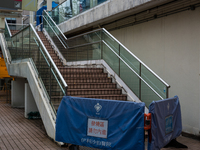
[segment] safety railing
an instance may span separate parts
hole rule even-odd
[[[51,11],[49,13],[52,18],[56,23],[57,24],[59,24],[71,18],[92,8],[108,0],[67,0],[65,1],[56,7]]]
[[[33,26],[30,23],[30,25],[24,28],[13,36],[12,37],[8,37],[7,38],[8,34],[6,35],[7,43],[9,43],[8,46],[11,56],[12,61],[17,60],[19,60],[27,58],[31,58],[31,63],[35,64],[36,69],[38,73],[39,78],[45,90],[51,104],[51,97],[52,99],[55,95],[63,97],[62,96],[66,95],[66,91],[67,85],[60,72],[52,59],[44,45],[38,35]],[[52,87],[57,90],[52,91]]]
[[[154,100],[164,99],[168,98],[168,94],[170,86],[155,73],[130,51],[114,37],[105,29],[99,29],[94,31],[89,32],[67,39],[65,43],[67,46],[64,48],[59,48],[59,50],[62,54],[66,61],[72,61],[91,60],[104,59],[107,63],[117,74],[141,100],[145,102],[147,106]],[[50,34],[55,33],[51,37],[54,38],[56,37],[55,34],[56,30],[60,31],[53,21],[48,14],[48,20],[44,16],[44,28],[48,30]],[[54,31],[54,27],[50,24],[53,24],[57,29]],[[57,7],[64,5],[67,1]]]
[[[44,9],[43,14],[43,27],[47,32],[48,34],[54,42],[54,43],[58,50],[65,49],[65,51],[68,47],[68,45],[66,43],[67,38],[65,36],[55,23],[46,11]],[[59,54],[59,56],[62,62],[65,62],[66,61],[62,54]],[[56,51],[59,52],[61,51]]]
[[[0,38],[3,42],[1,44],[4,48],[5,52],[4,56],[5,62],[6,62],[10,63],[11,61],[11,57],[10,53],[8,49],[8,45],[11,45],[9,46],[13,45],[9,31],[10,31],[8,26],[6,23],[5,27],[5,31],[3,35],[2,33],[0,36]]]
[[[7,22],[5,18],[4,22],[5,20],[5,34],[7,37],[11,37],[13,35],[11,33]]]
[[[21,30],[29,25],[30,24],[18,24],[8,23],[5,21],[7,25],[8,25],[10,30],[13,31],[14,35],[15,34]],[[11,32],[10,33],[11,35]]]
[[[153,101],[168,98],[169,85],[163,80],[147,66],[138,58],[133,54],[107,31],[104,29],[99,29],[94,31],[82,34],[68,39],[66,42],[69,47],[67,50],[61,50],[61,52],[67,61],[75,61],[90,60],[94,60],[103,59],[115,72],[127,85],[147,106]]]
[[[55,23],[46,11],[44,9],[43,14],[43,25],[44,27],[48,32],[51,37],[51,38],[55,38],[56,37],[62,45],[65,49],[66,48],[68,47],[66,43],[67,38],[65,36]]]

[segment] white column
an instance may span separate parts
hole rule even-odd
[[[32,25],[34,22],[34,16],[32,15],[34,15],[33,11],[30,11],[29,14],[29,21]]]
[[[4,19],[6,18],[0,18],[0,29],[5,29],[5,20]]]
[[[31,91],[30,87],[28,83],[25,83],[25,114],[24,114],[26,119],[27,117],[28,119],[28,113],[38,111],[37,104],[36,106],[35,100]]]
[[[53,10],[52,9],[52,0],[47,0],[47,11]]]
[[[24,107],[25,99],[25,86],[24,86],[27,81],[25,80],[27,79],[21,78],[15,78],[15,81],[11,81],[11,87],[12,85],[11,92],[11,105],[12,107],[16,107],[23,108]]]
[[[66,0],[59,0],[59,4],[65,1]]]

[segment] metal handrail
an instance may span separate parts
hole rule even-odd
[[[5,24],[8,30],[10,37],[13,35],[11,33],[7,22],[5,18],[4,21],[5,19]]]
[[[104,43],[117,57],[131,70],[140,80],[141,78],[141,82],[142,81],[156,94],[159,98],[164,99],[160,94],[159,95],[157,91],[156,93],[156,90],[152,87],[139,75],[137,75],[139,74],[135,72],[137,71],[134,71],[121,57],[107,44],[103,39],[102,41]],[[81,47],[94,44],[100,43],[101,41],[97,41],[97,42],[92,43],[88,43],[72,47],[68,48],[71,49]]]
[[[8,45],[6,41],[4,42],[6,46],[6,50],[7,60],[10,64],[11,62],[11,55],[9,50],[8,49]],[[4,34],[3,33],[4,41],[6,39]],[[12,43],[13,45],[13,42]]]
[[[27,26],[15,34],[10,37],[15,37],[16,36],[29,27],[31,25],[29,25]]]
[[[66,0],[64,1],[52,9],[50,12],[52,11],[61,5],[65,2],[68,0]]]
[[[39,36],[35,30],[32,24],[30,24],[31,27],[36,36],[44,50],[50,61],[58,74],[58,75],[60,78],[64,86],[67,87],[68,86],[60,72],[52,59],[46,48],[43,43],[39,37]]]
[[[53,74],[55,78],[58,83],[58,84],[60,87],[63,93],[66,94],[59,81],[58,80],[58,79],[55,74],[53,70],[51,69],[53,68],[50,68],[52,73]],[[39,49],[43,56],[45,60],[49,67],[51,66],[48,61],[46,57],[45,56],[45,55],[41,49],[40,47]],[[36,39],[34,38],[35,41],[39,48],[39,45]]]
[[[28,26],[30,24],[18,24],[12,23],[8,23],[8,25],[23,25],[23,26],[27,25]]]
[[[68,38],[67,40],[70,40],[75,38],[80,37],[84,35],[85,35],[95,32],[103,30],[101,29],[103,28],[94,30],[81,34]]]
[[[37,68],[32,58],[29,58],[31,64],[32,64],[35,69],[37,75],[39,75],[39,73],[37,69],[35,68]]]
[[[85,46],[99,43],[101,42],[101,40],[99,41],[95,41],[97,42],[83,44],[71,47],[67,48],[69,49],[67,50],[72,49]]]
[[[109,37],[110,35],[117,43],[118,41],[118,45],[119,43],[121,47],[122,46],[127,52],[129,52],[130,56],[131,55],[136,59],[148,70],[157,78],[164,84],[165,84],[166,87],[170,87],[170,85],[169,85],[162,79],[154,72],[146,65],[143,63],[145,62],[143,62],[137,57],[132,53],[130,51],[131,50],[129,50],[122,44],[113,36],[104,28],[102,28],[104,32],[105,31],[108,35],[109,33]]]
[[[4,53],[5,52],[4,59],[6,59],[6,60],[10,65],[11,61],[10,53],[8,53],[9,51],[8,52],[7,42],[3,41],[2,42],[2,44],[1,44],[5,50],[5,51],[1,51]],[[4,34],[0,33],[0,39],[3,40],[5,40]],[[10,59],[10,60],[9,61],[9,59]]]
[[[19,24],[7,23],[7,21],[4,21],[8,24],[6,25],[10,25],[21,26],[23,27],[20,27],[17,31],[19,32],[15,33],[16,34],[21,31],[28,26],[30,25],[28,24]],[[10,31],[10,27],[8,26],[9,27],[9,31]],[[24,26],[25,26],[25,27],[24,28]],[[11,34],[11,36],[12,36],[12,35]]]
[[[12,36],[12,35],[10,31],[10,29],[6,20],[5,18],[5,22],[7,29],[9,33],[10,39]],[[14,47],[13,41],[11,42]],[[4,38],[5,38],[5,37],[4,36]],[[6,41],[6,43],[7,43],[7,42]]]
[[[67,39],[63,33],[57,25],[56,23],[55,25],[55,23],[46,11],[45,9],[44,11],[50,19],[54,24],[61,34],[64,38],[66,41]]]
[[[168,88],[171,86],[168,84],[162,79],[153,71],[136,56],[132,53],[129,51],[131,50],[129,50],[121,43],[113,36],[104,28],[100,28],[102,29],[98,29],[88,32],[81,34],[67,39],[70,40],[78,37],[82,37],[81,36],[89,34],[95,32],[102,30],[104,31],[110,36],[121,46],[131,55],[148,70],[158,79]]]
[[[44,16],[42,17],[45,19],[49,26],[52,30],[56,36],[62,44],[64,47],[66,49],[65,43],[64,45],[62,41],[58,36],[56,32],[55,34],[55,31],[53,29]]]
[[[139,75],[125,62],[112,48],[103,40],[102,41],[116,56],[131,70],[134,74],[135,72],[135,75],[147,85],[156,95],[162,99],[165,99],[157,93],[143,78]]]

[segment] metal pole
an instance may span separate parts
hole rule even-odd
[[[169,98],[169,87],[167,87],[166,92],[166,98]]]
[[[29,28],[29,59],[30,57],[30,43],[31,35],[30,26]]]
[[[78,61],[78,50],[76,48],[76,61]]]
[[[141,79],[140,77],[139,80],[139,98],[141,101]],[[139,69],[139,76],[141,77],[141,64],[140,62]]]
[[[38,71],[40,76],[41,72],[41,65],[42,65],[40,61],[41,59],[40,45],[40,41],[39,43],[38,52],[38,57],[39,59],[38,64],[38,68],[39,70]]]
[[[103,39],[103,31],[101,29],[101,59],[103,59],[103,41],[102,43]]]
[[[87,54],[87,61],[89,58],[88,57],[88,53],[89,49],[86,48]],[[93,53],[93,52],[92,51],[92,53]]]
[[[24,49],[23,42],[23,30],[22,32],[22,60],[24,57],[24,50],[23,47]]]
[[[17,38],[18,34],[16,37],[16,58],[15,59],[19,58],[18,57],[18,50],[17,46],[18,48]]]
[[[50,71],[49,84],[49,90],[50,102],[51,104],[51,87],[52,83],[50,82],[52,82],[51,77],[51,66],[52,66],[50,61]]]
[[[120,57],[119,59],[119,78],[120,76]],[[120,44],[119,46],[119,57],[120,55]]]

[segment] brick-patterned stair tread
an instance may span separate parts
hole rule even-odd
[[[121,94],[115,95],[117,94],[113,95],[79,95],[73,96],[71,97],[75,97],[90,98],[94,98],[103,99],[107,99],[109,97],[113,100],[116,100],[111,98],[113,98],[115,97],[116,98],[117,97],[122,98],[127,96],[125,94]],[[56,99],[59,98],[60,99],[61,98],[62,100],[63,96],[51,96],[52,99]],[[117,100],[119,99],[115,99]]]
[[[93,73],[89,74],[83,74],[85,73],[81,74],[63,74],[63,77],[67,79],[68,78],[107,78],[107,74],[97,74]]]
[[[91,79],[97,79],[95,80],[100,79],[109,79],[111,78],[107,77],[107,74],[69,74],[71,75],[67,74],[64,74],[62,75],[65,80],[70,80],[74,79],[72,80],[82,79],[86,80]],[[44,73],[39,74],[44,77],[47,76],[45,77],[49,77],[49,74],[46,74],[46,71],[50,70],[48,68],[45,72],[44,70]]]
[[[10,30],[11,34],[12,35],[13,35],[19,32],[19,30]]]
[[[79,78],[76,79],[73,78],[69,79],[65,79],[66,83],[91,83],[89,82],[98,83],[105,83],[106,81],[106,83],[110,82],[111,84],[112,80],[111,78],[94,78],[84,79],[86,78],[80,79],[82,78],[78,79]]]
[[[119,89],[68,89],[67,91],[68,95],[74,96],[77,95],[112,95],[114,94],[119,95],[121,94],[121,90]],[[62,94],[60,90],[51,90],[52,94],[50,95],[55,96],[60,96]],[[48,90],[47,90],[48,92],[50,91]]]
[[[75,83],[73,84],[80,83],[92,83],[90,82],[97,83],[112,83],[112,80],[110,79],[78,79],[76,80],[65,80],[67,84],[68,83]],[[44,78],[43,76],[43,81],[45,84],[49,83],[49,78]],[[57,81],[52,81],[52,85],[57,85]]]
[[[68,72],[75,73],[103,73],[103,69],[101,68],[70,68],[58,67],[58,69],[59,69],[61,73],[70,73]]]
[[[75,83],[77,84],[71,83],[66,84],[68,85],[68,89],[102,89],[100,88],[107,89],[111,89],[116,88],[116,84],[114,83]],[[52,84],[52,88],[57,88],[57,86],[53,86]]]
[[[106,90],[104,89],[68,89],[68,91],[99,91],[102,90],[100,91]],[[114,90],[117,91],[121,91],[121,89],[106,89],[107,90],[105,91],[110,91]]]

